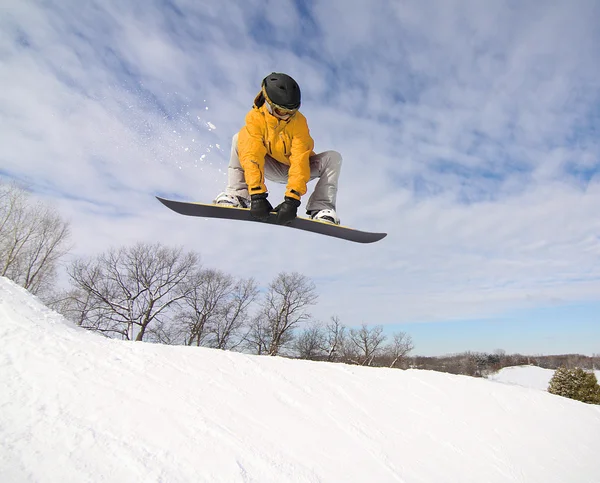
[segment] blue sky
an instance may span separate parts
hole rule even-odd
[[[600,33],[597,28],[600,6],[595,0],[496,2],[438,0],[429,2],[382,0],[365,2],[341,0],[153,1],[116,0],[43,2],[27,0],[10,3],[0,19],[0,174],[27,183],[36,194],[57,206],[72,223],[76,256],[94,254],[111,246],[150,240],[200,251],[205,264],[239,276],[255,276],[264,286],[280,271],[299,271],[314,279],[321,295],[314,316],[325,321],[336,313],[347,326],[368,323],[404,328],[419,338],[416,352],[427,353],[489,348],[497,338],[509,337],[532,353],[563,350],[561,344],[545,342],[561,328],[576,334],[564,351],[600,352],[590,341],[590,325],[600,325],[600,138],[598,134],[600,101]],[[292,74],[302,87],[303,107],[318,151],[337,149],[344,158],[337,209],[344,224],[390,234],[375,246],[358,246],[272,227],[176,217],[152,199],[156,193],[180,199],[209,201],[224,187],[231,137],[240,127],[263,77],[273,70]],[[273,199],[283,196],[283,186],[268,185]]]
[[[600,326],[598,318],[600,311],[600,303],[565,304],[512,311],[486,318],[472,320],[460,320],[426,323],[391,324],[386,327],[386,333],[404,331],[410,334],[419,350],[419,355],[434,355],[460,353],[473,350],[490,353],[500,349],[510,354],[517,353],[528,355],[580,353],[585,354],[598,354],[598,340],[600,340]]]

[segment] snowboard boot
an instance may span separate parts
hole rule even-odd
[[[218,195],[213,202],[214,204],[224,206],[228,206],[238,208],[249,208],[250,204],[250,200],[245,198],[241,196],[231,195],[227,193],[223,192]]]
[[[340,224],[340,220],[336,213],[334,209],[322,209],[324,210],[315,211],[308,213],[311,219],[313,220],[325,222],[333,224],[338,225]]]

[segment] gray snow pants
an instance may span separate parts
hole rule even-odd
[[[335,209],[339,175],[341,170],[342,158],[339,152],[333,151],[326,151],[310,157],[310,180],[319,178],[315,188],[306,205],[307,212],[318,211],[324,209]],[[228,183],[226,192],[231,195],[249,198],[248,187],[245,180],[244,171],[240,163],[237,148],[238,134],[236,133],[232,140],[231,155],[228,170]],[[265,158],[264,173],[266,179],[279,183],[287,184],[289,167],[277,161],[267,154]]]

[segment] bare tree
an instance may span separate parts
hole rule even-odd
[[[0,275],[7,277],[34,293],[40,295],[50,290],[56,275],[57,262],[71,248],[66,245],[70,234],[69,224],[61,218],[54,209],[40,202],[32,203],[27,192],[13,184],[0,183]]]
[[[129,340],[143,341],[147,329],[151,323],[160,321],[175,304],[186,296],[190,286],[188,279],[197,268],[198,256],[191,252],[183,254],[181,249],[168,248],[158,244],[151,245],[140,243],[128,248],[112,249],[93,260],[78,260],[69,267],[68,272],[76,289],[93,302],[87,303],[81,298],[76,298],[77,302],[91,308],[81,326],[112,335],[118,334]]]
[[[258,354],[267,353],[271,355],[278,355],[284,346],[289,345],[293,338],[293,330],[300,322],[308,320],[310,316],[307,311],[308,307],[316,303],[317,296],[315,287],[313,282],[305,276],[295,272],[293,273],[280,273],[271,284],[262,302],[261,309],[251,324],[250,331],[247,335],[247,342]]]
[[[386,350],[391,360],[390,366],[389,367],[393,368],[400,362],[414,349],[414,345],[411,336],[406,334],[405,332],[398,332],[393,335],[393,340]]]
[[[98,310],[99,300],[92,293],[77,289],[72,289],[60,293],[52,300],[48,304],[51,308],[60,313],[68,319],[79,326],[86,327],[86,321],[93,319],[94,316],[92,314]]]
[[[230,292],[226,302],[215,318],[211,328],[212,340],[212,347],[225,350],[235,348],[241,344],[243,339],[237,336],[240,330],[248,321],[248,308],[255,300],[259,292],[255,280],[251,278],[249,279],[241,279],[237,281]]]
[[[121,299],[116,281],[108,279],[103,265],[104,261],[102,256],[95,260],[77,260],[67,267],[67,272],[71,279],[72,288],[67,293],[65,297],[52,305],[70,320],[84,328],[100,332],[107,336],[120,335],[124,338],[128,338],[130,324],[126,319],[127,307],[121,307],[121,318],[114,314],[113,306]]]
[[[338,352],[338,356],[336,359],[337,361],[349,364],[360,364],[360,355],[358,350],[355,344],[351,340],[350,335],[350,331],[348,331],[343,334]]]
[[[210,269],[197,271],[191,279],[191,285],[187,295],[183,300],[181,312],[177,316],[177,325],[183,326],[184,343],[188,345],[205,346],[222,349],[232,349],[241,343],[241,338],[237,337],[241,327],[247,323],[248,315],[248,308],[255,299],[258,293],[255,281],[251,279],[246,279],[235,280],[232,276],[218,270]]]
[[[210,322],[217,317],[232,290],[234,283],[233,277],[220,271],[212,269],[196,271],[193,275],[187,296],[183,300],[183,309],[178,318],[186,328],[185,344],[199,346],[204,345],[205,340],[210,334]]]
[[[324,343],[324,349],[326,352],[326,360],[329,362],[333,362],[339,360],[341,356],[340,355],[346,334],[346,327],[340,323],[339,317],[335,316],[332,316],[330,322],[325,326]]]
[[[269,322],[262,314],[256,314],[251,320],[248,330],[244,337],[245,348],[259,355],[268,354],[269,342],[271,338]]]
[[[383,326],[380,325],[369,328],[364,322],[359,329],[351,329],[349,339],[356,350],[359,359],[355,362],[361,365],[372,365],[374,359],[381,351],[381,347],[386,338],[383,332]]]
[[[180,325],[172,323],[171,319],[166,319],[160,318],[155,321],[155,323],[149,326],[146,331],[146,335],[148,336],[148,340],[158,343],[168,345],[180,345],[185,339],[185,335],[184,328]]]
[[[323,349],[326,345],[326,335],[322,326],[318,323],[314,323],[303,329],[300,334],[298,334],[294,340],[294,348],[299,358],[310,360],[316,360],[321,359],[324,353]]]

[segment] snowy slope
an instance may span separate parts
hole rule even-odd
[[[555,371],[550,369],[546,369],[534,366],[517,366],[513,367],[507,367],[502,369],[496,373],[489,376],[487,379],[507,384],[511,384],[546,391],[550,381]],[[600,371],[595,371],[596,377],[600,382]]]
[[[554,372],[553,370],[540,368],[535,366],[516,366],[504,368],[492,375],[488,376],[488,379],[498,382],[526,387],[545,391]]]
[[[22,289],[0,277],[0,482],[473,482],[600,482],[600,408],[530,389],[484,380],[433,372],[375,369],[244,355],[200,348],[172,347],[109,340],[70,325]]]

